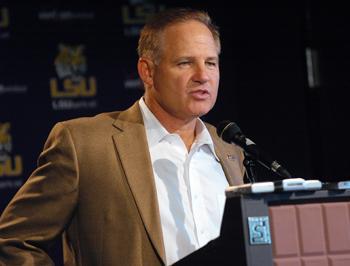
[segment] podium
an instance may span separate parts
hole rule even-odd
[[[220,235],[217,239],[212,240],[208,244],[174,264],[178,266],[191,265],[252,266],[350,266],[350,190],[320,190],[315,191],[281,192],[256,194],[250,193],[240,194],[227,192],[227,196]]]

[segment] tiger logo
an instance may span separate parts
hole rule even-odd
[[[9,153],[11,153],[12,149],[12,138],[9,132],[10,128],[10,123],[8,122],[6,123],[0,123],[0,162],[2,162],[6,161],[9,157]]]
[[[9,25],[9,12],[7,8],[0,8],[0,29],[3,28],[7,28]]]
[[[84,47],[83,45],[74,46],[70,46],[63,44],[59,44],[59,52],[54,61],[54,63],[58,77],[61,79],[69,78],[74,81],[74,80],[79,81],[86,72],[87,68],[86,57],[83,55]]]

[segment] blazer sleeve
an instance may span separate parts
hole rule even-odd
[[[38,166],[14,197],[4,211],[0,219],[0,265],[53,265],[52,260],[46,252],[53,240],[61,234],[69,223],[77,204],[79,175],[78,168],[78,160],[76,154],[72,137],[69,130],[64,125],[64,123],[58,123],[52,130],[38,159]]]

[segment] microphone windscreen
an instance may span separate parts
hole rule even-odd
[[[227,120],[220,122],[217,127],[217,135],[225,141],[230,143],[235,141],[236,136],[241,135],[242,135],[241,129],[240,129],[236,123]]]

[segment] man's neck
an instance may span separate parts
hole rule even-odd
[[[178,118],[168,113],[159,106],[156,108],[145,100],[146,105],[153,114],[159,121],[163,126],[169,133],[175,133],[179,135],[183,141],[189,152],[196,136],[195,128],[196,130],[197,116],[190,119],[185,120],[185,119]]]
[[[194,118],[189,121],[186,121],[169,116],[167,117],[154,113],[154,114],[160,122],[169,133],[175,133],[179,135],[184,143],[188,151],[190,151],[192,145],[195,139],[196,135],[195,129],[196,127],[197,118]]]
[[[180,136],[184,143],[187,149],[187,151],[190,151],[192,145],[196,137],[195,126],[195,122],[197,121],[194,121],[194,127],[191,125],[190,127],[187,125],[183,127],[179,128],[173,132],[167,130],[172,133],[176,133]]]

